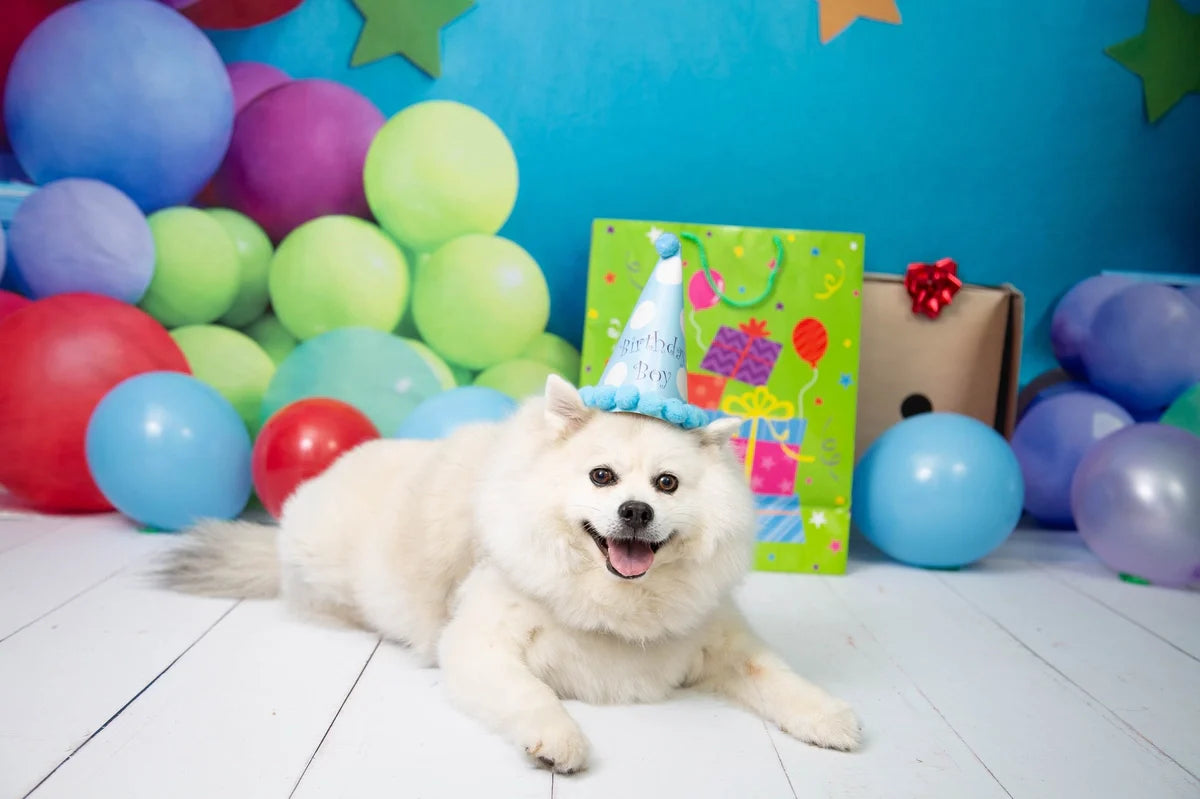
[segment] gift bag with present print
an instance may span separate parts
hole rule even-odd
[[[743,462],[746,478],[755,494],[759,523],[754,567],[761,570],[815,573],[844,573],[849,529],[859,350],[864,238],[861,234],[621,220],[597,220],[592,233],[580,385],[596,385],[657,258],[654,242],[664,230],[676,234],[682,241],[685,299],[683,326],[686,347],[688,401],[715,414],[744,419],[733,444]]]

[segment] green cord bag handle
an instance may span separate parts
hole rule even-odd
[[[680,238],[692,242],[697,246],[699,252],[701,265],[710,289],[723,302],[735,308],[748,308],[758,305],[772,294],[777,277],[783,266],[783,249],[781,239],[777,236],[771,236],[776,250],[775,267],[770,269],[766,286],[758,296],[749,300],[739,300],[726,296],[718,286],[713,276],[704,246],[700,239],[693,234],[684,232],[680,234]]]

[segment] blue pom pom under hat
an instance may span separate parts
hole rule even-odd
[[[663,232],[654,242],[659,259],[617,343],[597,386],[581,388],[580,394],[585,404],[600,410],[636,413],[660,419],[685,429],[701,427],[710,420],[707,411],[687,403],[686,340],[683,331],[683,267],[678,236]]]

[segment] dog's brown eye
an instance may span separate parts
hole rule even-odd
[[[609,468],[600,467],[590,471],[590,478],[593,483],[598,486],[605,486],[610,485],[616,482],[616,476]]]
[[[656,489],[664,493],[672,493],[679,487],[679,480],[675,475],[668,473],[662,473],[655,480],[655,485]]]

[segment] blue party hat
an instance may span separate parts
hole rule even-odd
[[[686,340],[683,331],[683,270],[679,240],[674,234],[664,233],[655,240],[654,245],[660,257],[617,343],[597,386],[583,388],[580,393],[586,405],[603,410],[631,412],[654,417],[687,429],[704,426],[709,416],[701,409],[687,403]]]

